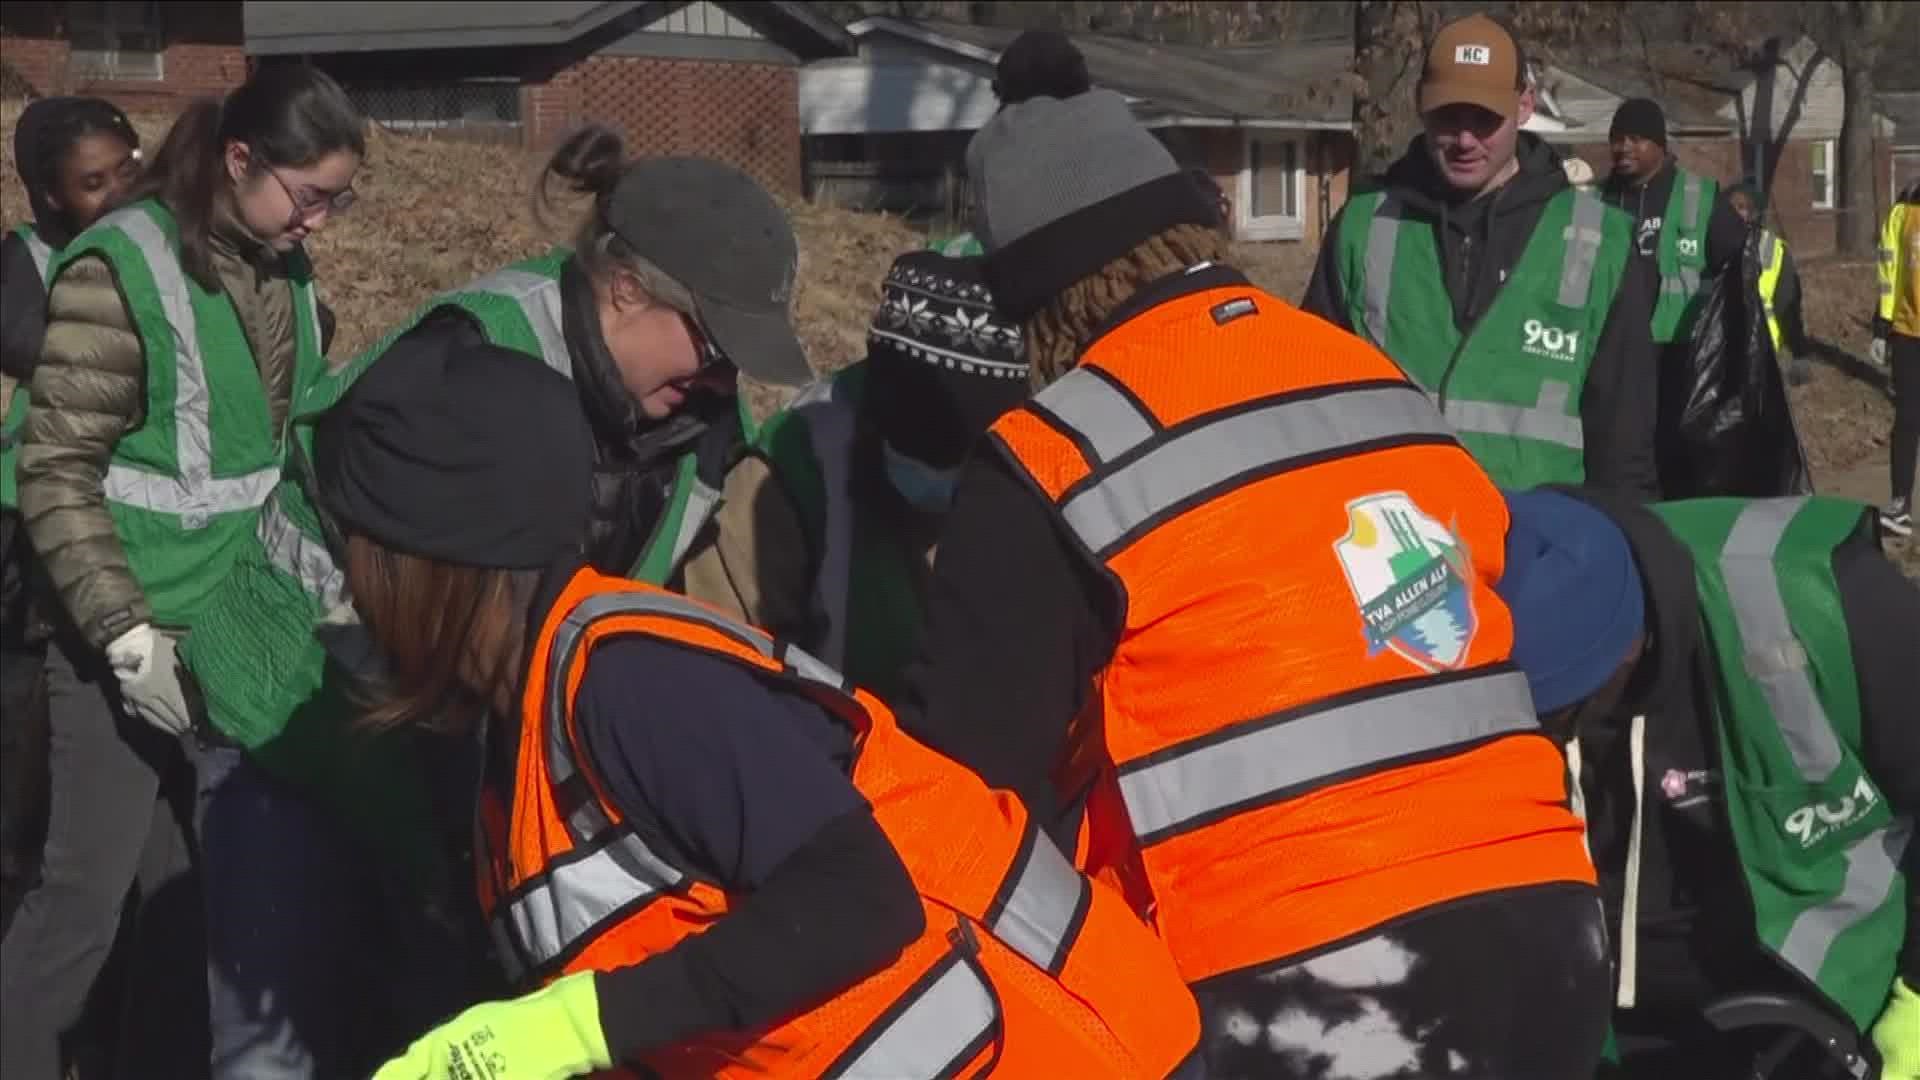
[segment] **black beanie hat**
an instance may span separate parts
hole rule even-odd
[[[973,445],[1000,415],[1024,401],[1031,390],[1019,326],[998,317],[984,279],[981,257],[956,258],[929,251],[915,251],[896,258],[883,285],[883,298],[869,329],[867,385],[862,406],[885,442],[899,453],[939,469],[959,465]]]
[[[1663,110],[1656,102],[1645,98],[1634,98],[1623,102],[1614,115],[1609,134],[1609,140],[1629,136],[1635,136],[1649,140],[1663,147],[1667,146],[1667,130]]]
[[[590,516],[595,448],[573,383],[535,358],[493,345],[451,345],[436,353],[374,363],[320,422],[315,432],[315,468],[321,502],[342,524],[398,551],[466,566],[508,569],[540,568],[582,543]]]
[[[1017,104],[1039,96],[1046,96],[1064,99],[1087,91],[1091,85],[1084,57],[1065,34],[1051,30],[1029,30],[1017,37],[1002,54],[995,68],[994,90],[1003,105]]]

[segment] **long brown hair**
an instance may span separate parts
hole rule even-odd
[[[300,63],[265,64],[222,100],[197,101],[176,119],[140,181],[122,200],[124,205],[157,195],[174,216],[178,225],[182,268],[204,287],[217,292],[220,286],[212,268],[209,241],[216,195],[230,183],[224,162],[228,141],[244,143],[251,150],[251,169],[311,167],[331,153],[342,151],[365,158],[365,120],[341,87],[321,70]]]
[[[516,685],[523,665],[529,607],[539,580],[539,571],[469,567],[397,551],[359,533],[348,536],[345,569],[348,590],[388,665],[386,684],[360,724],[375,731],[407,726],[454,735],[466,734],[499,689]]]
[[[1152,237],[1063,291],[1026,321],[1024,335],[1034,389],[1043,389],[1073,368],[1081,351],[1111,314],[1145,285],[1196,264],[1222,258],[1225,242],[1217,230],[1204,225],[1176,225]]]

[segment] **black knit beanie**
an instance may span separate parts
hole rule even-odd
[[[1023,33],[1012,42],[1000,57],[995,70],[994,91],[1004,105],[1018,104],[1038,96],[1065,98],[1084,92],[1091,87],[1084,57],[1063,32],[1048,30],[1031,30]]]
[[[1614,115],[1609,134],[1609,140],[1629,136],[1641,137],[1663,147],[1667,146],[1667,130],[1663,110],[1656,102],[1645,98],[1634,98],[1623,102]]]
[[[398,551],[465,566],[506,569],[539,568],[582,543],[591,511],[595,447],[572,382],[535,358],[493,345],[451,345],[435,355],[374,363],[318,424],[315,434],[315,471],[321,503],[346,526]]]
[[[883,296],[868,332],[867,385],[862,407],[885,442],[899,453],[939,469],[956,466],[997,418],[1026,399],[1030,386],[1019,327],[998,317],[984,279],[980,257],[956,258],[929,251],[915,251],[896,258],[883,285]]]

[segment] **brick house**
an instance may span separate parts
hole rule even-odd
[[[1891,190],[1896,193],[1903,192],[1920,183],[1920,91],[1891,91],[1877,95],[1877,105],[1892,123],[1894,132],[1891,151]]]
[[[1628,97],[1646,97],[1661,102],[1669,120],[1670,147],[1682,166],[1725,183],[1752,181],[1766,198],[1768,225],[1779,232],[1801,258],[1833,252],[1837,238],[1837,217],[1845,212],[1838,151],[1845,97],[1838,66],[1807,38],[1791,43],[1772,41],[1755,50],[1755,60],[1734,70],[1715,69],[1687,45],[1657,50],[1653,61],[1547,65],[1539,81],[1569,123],[1567,132],[1547,137],[1590,163],[1601,177],[1612,168],[1605,137],[1614,111]],[[1874,118],[1874,205],[1862,209],[1868,215],[1883,215],[1890,199],[1894,124],[1881,109]]]
[[[248,62],[241,31],[241,0],[222,2],[161,3],[156,0],[130,2],[0,3],[0,78],[8,95],[34,97],[61,94],[86,94],[106,97],[132,111],[173,111],[192,98],[222,93],[245,80]]]
[[[1233,231],[1238,239],[1319,242],[1332,213],[1344,203],[1354,148],[1345,78],[1352,47],[1346,39],[1211,48],[1146,42],[1110,35],[1072,34],[1095,86],[1125,95],[1137,117],[1165,143],[1181,165],[1208,172],[1230,199]],[[815,61],[802,70],[800,98],[811,194],[828,201],[953,220],[965,215],[963,164],[966,143],[998,106],[991,88],[993,66],[1018,29],[875,15],[847,27],[859,47],[855,56]]]
[[[542,149],[583,123],[598,122],[622,131],[634,153],[695,153],[736,164],[776,190],[800,191],[802,174],[797,91],[799,64],[852,51],[842,28],[805,3],[515,2],[408,3],[299,1],[245,4],[246,49],[259,62],[298,58],[314,63],[340,79],[371,119],[390,128],[512,140]]]

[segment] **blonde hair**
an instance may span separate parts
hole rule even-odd
[[[1221,259],[1226,241],[1215,228],[1185,223],[1160,232],[1087,277],[1066,288],[1028,319],[1023,329],[1034,390],[1042,389],[1075,367],[1080,352],[1111,315],[1147,284],[1201,262]]]

